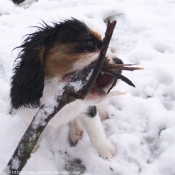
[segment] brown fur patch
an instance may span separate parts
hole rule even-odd
[[[94,31],[90,30],[89,29],[89,33],[94,36],[100,41],[102,41],[102,36],[98,33]]]
[[[44,60],[43,56],[44,58],[45,46],[42,46],[38,49],[39,53],[39,57],[42,64],[43,64],[43,58]]]
[[[66,73],[70,73],[75,63],[81,60],[82,61],[85,59],[87,59],[92,56],[92,53],[73,53],[74,49],[76,43],[68,43],[64,44],[60,43],[54,43],[54,44],[47,52],[45,56],[45,46],[41,46],[39,50],[39,56],[44,68],[44,72],[47,77],[52,77],[59,76],[63,77]],[[102,40],[101,35],[91,30],[90,29],[89,33],[99,40]]]
[[[44,51],[44,47],[41,48],[40,53],[41,62],[43,62],[44,70],[45,75],[48,77],[62,76],[62,77],[67,73],[71,72],[72,66],[73,68],[74,63],[83,58],[87,58],[88,57],[84,54],[77,53],[75,54],[70,52],[73,47],[74,43],[63,44],[59,43],[55,43],[49,50],[45,56],[44,60],[43,58]]]

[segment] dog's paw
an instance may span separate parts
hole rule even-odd
[[[106,109],[106,106],[101,104],[99,105],[97,105],[97,110],[102,121],[110,118],[108,113]]]
[[[82,137],[83,133],[83,129],[81,124],[79,120],[73,120],[75,121],[71,121],[70,124],[70,128],[69,133],[71,142],[73,145],[77,143]]]
[[[105,120],[109,119],[110,118],[109,115],[105,109],[102,113],[99,112],[100,117],[102,121]]]
[[[81,129],[77,129],[79,130],[71,130],[70,135],[70,137],[73,143],[77,143],[82,137],[83,133],[83,130]]]
[[[110,141],[106,139],[106,141],[100,142],[102,143],[97,145],[99,146],[96,146],[97,151],[100,157],[104,158],[102,159],[107,159],[111,158],[115,156],[115,148],[111,143]]]

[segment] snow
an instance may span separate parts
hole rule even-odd
[[[89,80],[93,72],[93,70],[91,70],[91,71],[87,77],[86,78],[87,82]]]
[[[48,114],[52,114],[54,111],[56,106],[59,105],[57,102],[56,96],[51,97],[47,102],[46,100],[46,102],[43,107],[42,105],[41,107],[37,113],[33,122],[32,121],[32,126],[35,130],[36,129],[41,126],[45,126],[46,125],[46,121],[49,117],[50,115]],[[63,93],[63,89],[60,93],[59,91],[59,95],[61,95]],[[62,83],[61,86],[62,88]]]
[[[5,168],[13,153],[26,128],[19,117],[10,113],[9,91],[13,65],[18,52],[17,50],[12,51],[15,47],[21,45],[23,35],[36,31],[28,26],[36,26],[43,20],[49,23],[63,19],[73,17],[94,23],[100,29],[105,30],[106,25],[103,21],[109,18],[118,20],[112,39],[112,43],[118,57],[126,63],[138,64],[145,69],[133,72],[122,72],[125,76],[132,80],[136,88],[131,87],[121,81],[114,89],[124,92],[127,91],[126,95],[117,96],[109,98],[105,101],[110,118],[102,123],[108,137],[115,147],[117,151],[115,157],[109,160],[104,160],[98,156],[96,151],[90,142],[86,132],[83,137],[75,147],[71,147],[68,143],[67,137],[68,131],[68,125],[63,126],[55,132],[51,128],[47,128],[40,143],[40,147],[32,156],[23,170],[26,171],[63,171],[67,160],[77,158],[81,159],[86,168],[84,175],[114,175],[118,174],[123,175],[171,175],[175,174],[175,112],[175,44],[175,1],[173,0],[109,0],[91,0],[87,1],[83,0],[37,0],[28,0],[19,6],[15,5],[9,0],[1,0],[0,13],[0,101],[0,140],[0,171]]]
[[[81,88],[82,90],[83,84],[81,80],[78,80],[74,82],[70,82],[70,86],[72,86],[73,87],[75,92],[78,92]],[[89,76],[89,75],[88,74],[88,76]]]
[[[18,169],[21,163],[21,162],[18,157],[15,157],[12,162],[12,169]]]

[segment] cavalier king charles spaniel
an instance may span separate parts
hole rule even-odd
[[[37,111],[39,106],[43,104],[52,96],[56,93],[60,83],[68,81],[71,75],[82,69],[93,61],[98,58],[102,43],[102,35],[84,23],[74,18],[62,21],[62,22],[49,25],[43,22],[42,26],[37,27],[37,31],[28,35],[20,47],[16,47],[21,49],[16,60],[16,63],[11,81],[11,90],[10,94],[12,107],[18,111],[18,115],[21,116],[25,123],[29,125]],[[112,158],[115,154],[115,148],[107,138],[104,131],[100,120],[107,118],[107,113],[104,104],[99,103],[107,94],[110,85],[114,83],[114,79],[111,75],[100,73],[98,76],[96,81],[91,90],[84,100],[77,100],[68,104],[59,111],[51,120],[48,125],[59,127],[61,125],[69,122],[70,126],[70,137],[73,143],[76,143],[82,136],[83,128],[86,130],[89,136],[90,140],[100,156],[105,159]],[[109,46],[106,57],[114,64],[123,64],[122,60],[118,59]]]

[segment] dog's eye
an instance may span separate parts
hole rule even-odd
[[[95,46],[95,42],[93,38],[90,38],[85,41],[86,44],[91,46]]]
[[[85,43],[84,47],[84,51],[87,52],[93,52],[97,50],[97,48],[95,40],[93,38],[89,38],[83,42]]]

